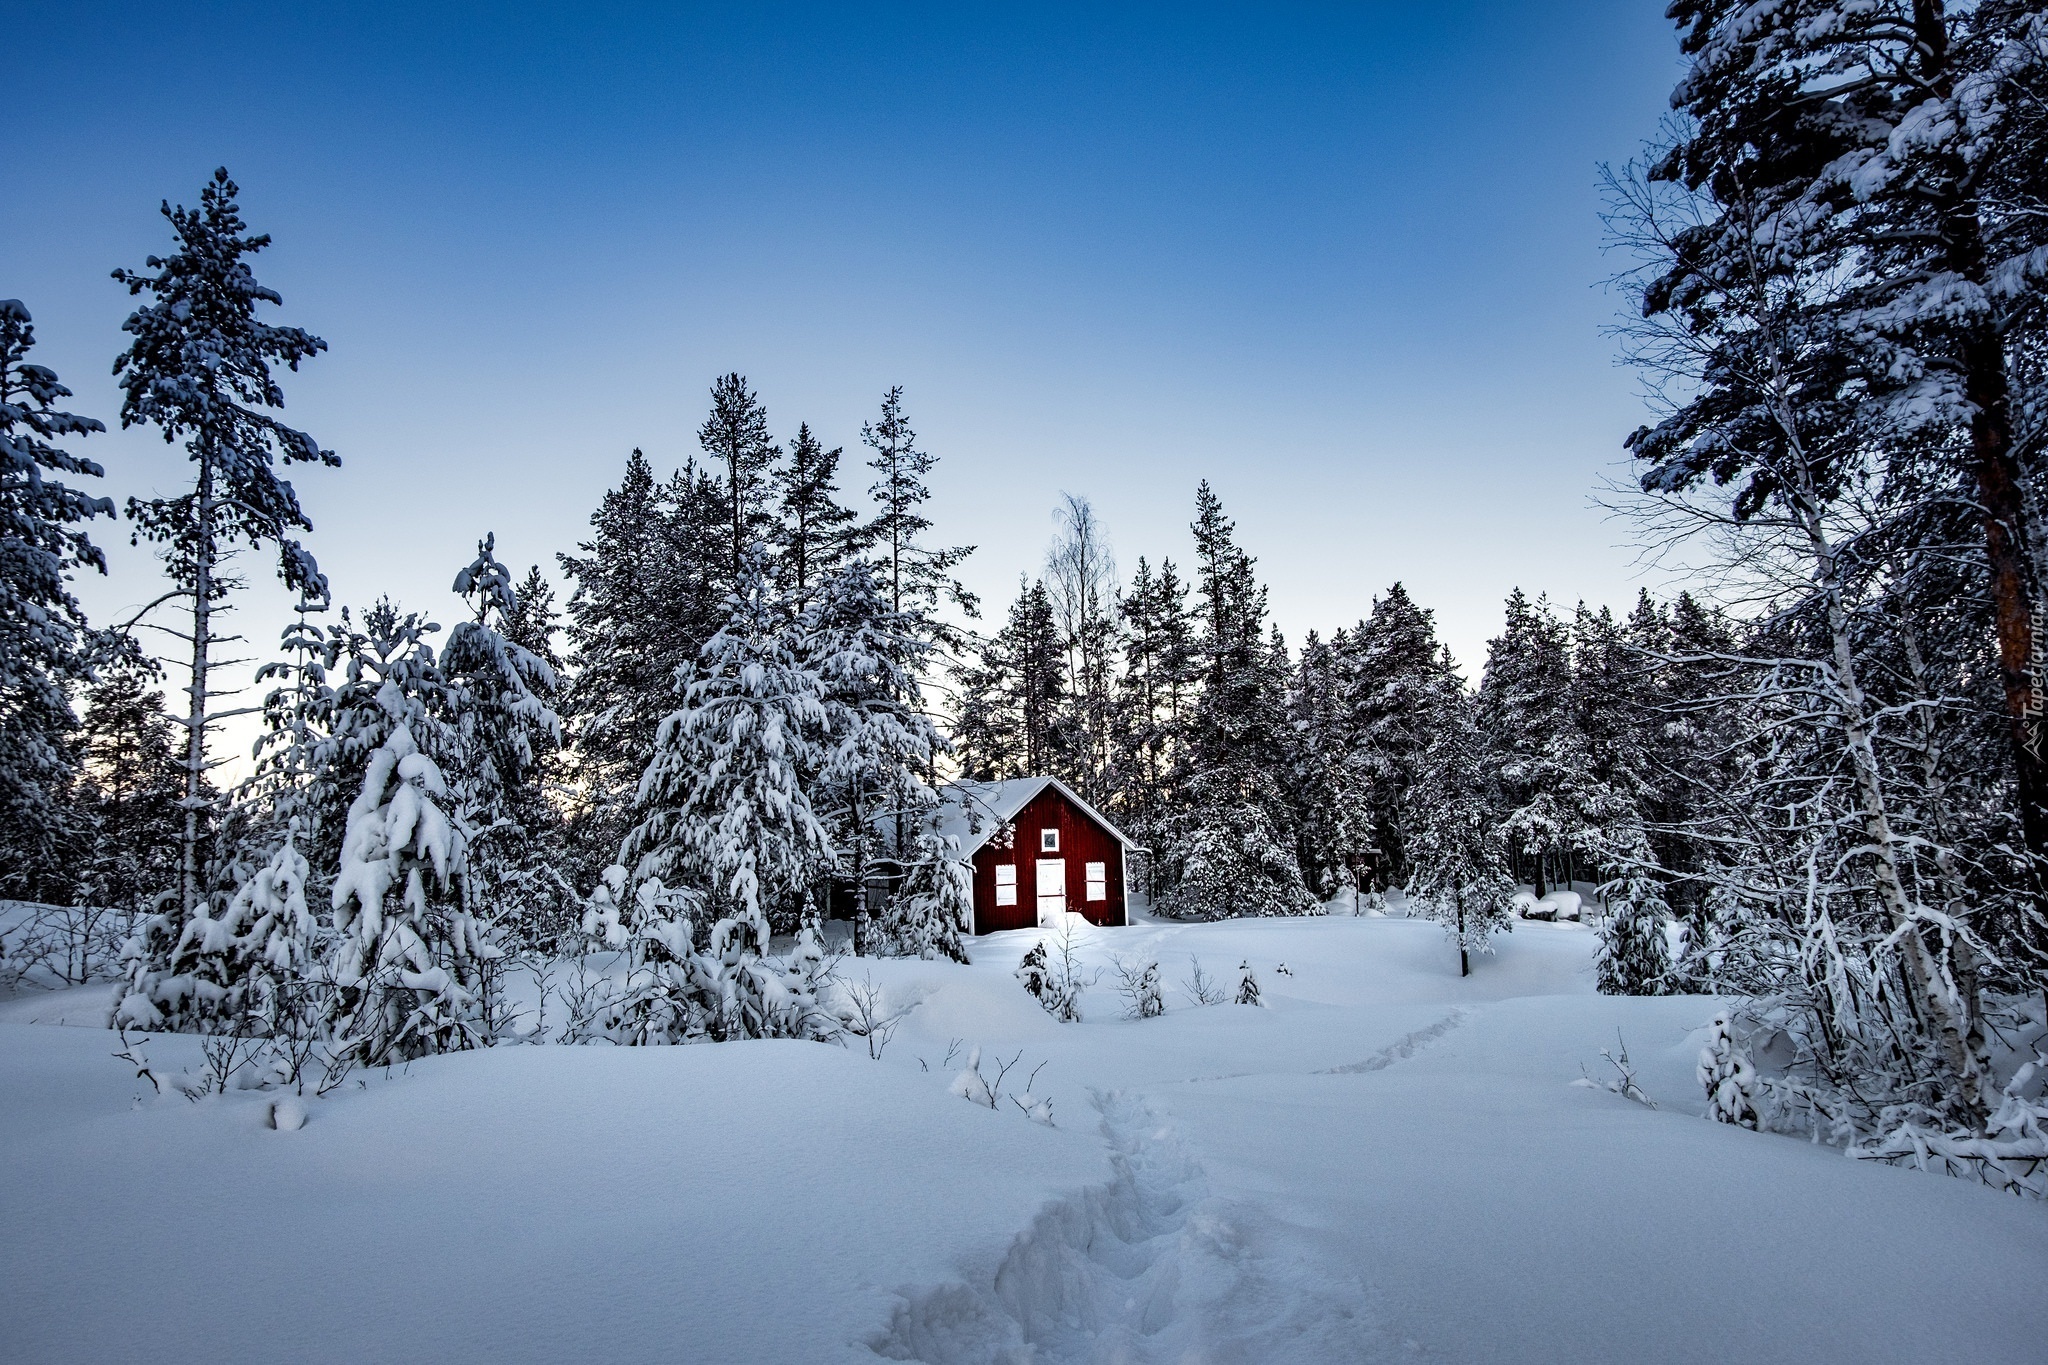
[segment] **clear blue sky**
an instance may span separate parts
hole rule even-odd
[[[934,509],[944,539],[979,544],[967,576],[997,609],[1042,555],[1060,489],[1093,499],[1127,571],[1140,553],[1186,560],[1194,482],[1209,477],[1260,563],[1288,638],[1354,621],[1392,580],[1404,579],[1473,672],[1511,586],[1626,606],[1637,586],[1622,533],[1588,502],[1642,411],[1608,339],[1595,165],[1627,158],[1657,123],[1678,70],[1662,0],[1523,1],[1303,8],[583,6],[44,5],[10,14],[0,292],[29,304],[50,363],[111,426],[118,400],[108,372],[130,301],[107,277],[167,242],[159,199],[193,201],[212,166],[230,166],[252,224],[277,238],[259,273],[333,349],[288,383],[289,417],[343,455],[344,468],[296,475],[339,601],[383,593],[449,613],[448,582],[486,529],[517,569],[571,546],[635,444],[666,469],[690,452],[711,379],[731,368],[751,377],[784,439],[801,419],[854,456],[860,425],[892,382],[939,466]],[[87,441],[116,495],[174,488],[184,466],[151,435]],[[86,591],[97,617],[152,595],[151,564],[102,522],[117,576]],[[278,594],[261,592],[241,625],[267,650]]]

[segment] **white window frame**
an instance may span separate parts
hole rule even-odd
[[[1084,864],[1086,888],[1085,899],[1091,902],[1107,900],[1106,862],[1091,861]]]
[[[1013,906],[1017,904],[1017,868],[1015,864],[997,864],[994,869],[994,903],[998,906]]]
[[[1059,830],[1055,828],[1043,828],[1040,832],[1041,837],[1040,852],[1060,852]]]

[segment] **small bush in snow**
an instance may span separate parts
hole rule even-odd
[[[1197,957],[1190,955],[1190,975],[1182,981],[1181,986],[1191,1003],[1197,1006],[1215,1005],[1223,1002],[1226,997],[1221,984],[1214,978],[1208,975]]]
[[[1730,1017],[1726,1011],[1716,1015],[1710,1025],[1707,1044],[1700,1052],[1697,1076],[1707,1095],[1708,1116],[1718,1121],[1754,1130],[1759,1126],[1755,1103],[1756,1075],[1753,1065],[1733,1034]]]
[[[1157,962],[1142,964],[1113,955],[1112,965],[1118,979],[1117,990],[1124,1000],[1126,1017],[1136,1019],[1157,1017],[1165,1011]]]
[[[1035,1079],[1044,1066],[1043,1062],[1033,1069],[1021,1094],[1005,1095],[1003,1089],[1008,1075],[1021,1061],[1021,1050],[1006,1061],[997,1056],[992,1074],[983,1073],[981,1048],[977,1047],[969,1054],[966,1067],[956,1074],[949,1087],[950,1092],[978,1105],[998,1109],[1006,1098],[1029,1118],[1046,1126],[1053,1126],[1051,1102],[1048,1097],[1034,1097],[1031,1092]]]
[[[889,1009],[883,989],[868,975],[859,984],[843,984],[839,1017],[844,1031],[865,1041],[871,1058],[880,1059],[901,1020],[909,1013],[909,1008]]]
[[[1261,1002],[1260,992],[1255,974],[1246,960],[1240,964],[1241,980],[1235,1003],[1242,1005],[1260,1006]]]
[[[1047,1012],[1062,1022],[1080,1022],[1082,1017],[1077,999],[1085,985],[1075,952],[1074,923],[1076,916],[1067,915],[1053,939],[1039,941],[1025,956],[1015,974],[1025,988]]]

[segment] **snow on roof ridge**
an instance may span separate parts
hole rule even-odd
[[[969,856],[1049,786],[1056,787],[1073,804],[1127,847],[1138,847],[1116,825],[1059,779],[1049,776],[1002,779],[957,781],[941,787],[940,833],[958,839],[961,853]]]

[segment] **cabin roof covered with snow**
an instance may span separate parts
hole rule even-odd
[[[1078,796],[1071,788],[1054,777],[1032,777],[990,781],[963,781],[947,785],[940,791],[939,834],[957,838],[961,855],[971,855],[1011,821],[1038,795],[1050,786],[1129,849],[1139,847],[1102,814]]]

